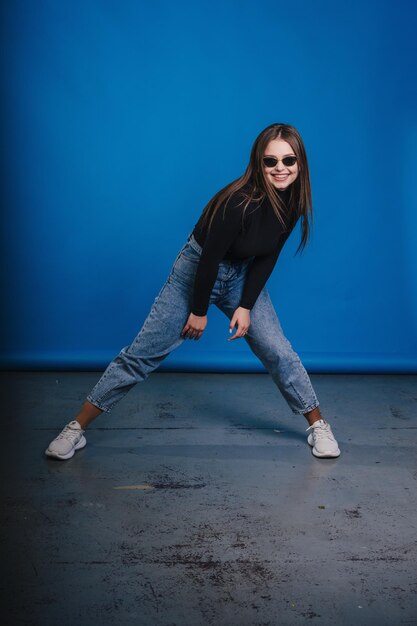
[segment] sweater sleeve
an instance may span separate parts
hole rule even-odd
[[[276,247],[273,252],[267,255],[259,256],[255,257],[249,267],[243,291],[239,306],[251,310],[253,307],[260,293],[265,285],[275,266],[282,248],[289,234],[285,232],[281,237]]]
[[[202,316],[206,315],[209,303],[210,296],[217,276],[219,265],[241,229],[243,212],[242,197],[239,193],[235,195],[229,201],[225,210],[221,205],[217,211],[210,229],[207,234],[204,244],[195,278],[193,294],[192,313],[198,316]]]

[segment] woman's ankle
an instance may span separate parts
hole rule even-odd
[[[84,403],[80,412],[75,418],[75,419],[80,425],[83,430],[85,430],[91,422],[103,412],[102,410],[97,407],[87,400]]]
[[[308,422],[310,426],[316,422],[317,421],[321,420],[325,421],[322,415],[321,414],[319,407],[317,406],[312,410],[304,414],[304,415]]]

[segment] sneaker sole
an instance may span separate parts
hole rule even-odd
[[[341,453],[339,449],[337,452],[327,452],[321,453],[317,452],[315,448],[313,446],[312,451],[312,453],[315,457],[320,458],[335,458],[339,457]]]
[[[45,454],[50,457],[55,458],[62,460],[67,460],[73,457],[75,453],[75,451],[84,447],[85,447],[86,443],[86,438],[83,436],[78,443],[68,454],[64,455],[60,455],[60,454],[49,449],[49,448],[45,450]]]

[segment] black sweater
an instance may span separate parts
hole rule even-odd
[[[251,310],[273,269],[283,246],[297,222],[290,213],[288,207],[290,188],[283,191],[276,191],[284,202],[286,207],[285,217],[286,227],[285,229],[275,214],[267,195],[261,202],[251,201],[246,210],[242,228],[242,216],[245,203],[243,193],[237,192],[231,197],[225,210],[220,205],[209,231],[207,222],[203,225],[202,215],[192,231],[195,239],[203,249],[195,278],[192,308],[192,313],[200,317],[207,313],[209,299],[217,276],[219,265],[222,260],[239,261],[252,258],[248,272],[239,306]]]

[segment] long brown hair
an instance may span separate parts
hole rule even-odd
[[[290,187],[289,210],[291,225],[295,223],[300,216],[302,234],[300,243],[296,255],[299,250],[303,251],[307,243],[313,219],[311,187],[308,163],[305,148],[301,136],[293,126],[281,123],[275,123],[264,129],[257,137],[252,147],[249,163],[243,175],[219,191],[209,202],[204,209],[203,214],[204,221],[208,221],[210,229],[214,217],[223,203],[223,211],[226,211],[228,202],[234,193],[241,192],[244,204],[243,219],[247,208],[250,202],[261,202],[267,196],[278,219],[285,225],[284,215],[285,207],[274,187],[265,176],[263,158],[267,146],[271,140],[281,139],[290,144],[297,158],[299,172],[297,177]],[[248,186],[248,190],[242,191],[242,188]]]

